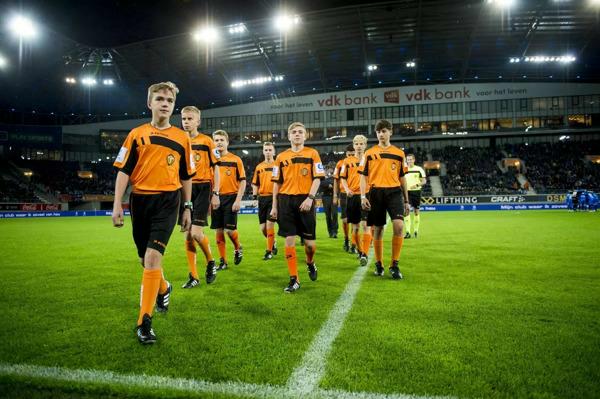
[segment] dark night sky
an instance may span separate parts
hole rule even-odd
[[[21,9],[43,23],[46,27],[78,42],[96,47],[114,47],[124,44],[158,37],[187,32],[203,21],[212,20],[217,26],[274,16],[277,10],[283,8],[299,13],[356,4],[369,3],[365,0],[359,1],[306,0],[286,3],[278,1],[263,0],[253,1],[213,0],[209,1],[175,0],[150,1],[136,0],[77,1],[57,0],[36,0],[14,1],[9,0],[1,7],[4,11]]]

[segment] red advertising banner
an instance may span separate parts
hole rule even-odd
[[[0,206],[0,211],[61,211],[61,204],[53,204],[31,203],[2,203]]]

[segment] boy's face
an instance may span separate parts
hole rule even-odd
[[[357,154],[358,153],[363,153],[365,149],[366,145],[366,143],[361,141],[356,141],[358,142],[353,142],[353,146]]]
[[[182,122],[182,129],[189,133],[197,130],[200,124],[200,118],[198,114],[194,112],[184,112],[181,114]]]
[[[389,142],[392,132],[391,130],[387,128],[383,128],[383,129],[376,131],[377,136],[380,143],[385,143]]]
[[[153,93],[151,101],[148,104],[148,108],[152,111],[153,117],[164,118],[168,118],[172,115],[175,103],[175,97],[171,91],[163,89]]]
[[[411,155],[407,156],[406,160],[409,166],[413,166],[415,161],[415,157]]]
[[[226,137],[221,135],[216,135],[213,140],[218,151],[226,151],[228,147],[228,141]]]
[[[300,145],[304,144],[306,137],[306,131],[304,127],[300,126],[296,126],[291,130],[288,131],[288,137],[290,142],[295,145]]]
[[[350,157],[355,155],[355,152],[353,151],[346,151],[346,157]]]
[[[263,154],[265,157],[266,158],[270,159],[274,157],[275,151],[275,150],[273,146],[267,146],[263,147]]]

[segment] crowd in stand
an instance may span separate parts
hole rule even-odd
[[[421,165],[429,159],[439,161],[446,167],[440,176],[444,195],[509,194],[524,193],[517,180],[516,173],[523,173],[538,193],[565,192],[578,187],[600,192],[600,165],[585,159],[585,155],[600,155],[600,141],[578,142],[565,140],[552,143],[510,144],[502,148],[466,148],[450,146],[432,150],[429,154],[420,148],[404,150],[415,155],[417,160],[416,164]],[[32,170],[33,174],[29,183],[22,182],[18,184],[0,178],[0,202],[40,202],[33,189],[45,191],[57,198],[67,197],[72,201],[81,200],[85,194],[106,195],[113,195],[115,177],[116,173],[110,161],[92,163],[18,160],[18,166]],[[321,153],[321,158],[326,170],[333,170],[337,161],[345,157],[343,153]],[[244,162],[248,182],[250,183],[256,165],[262,161],[262,157],[250,157],[240,154]],[[521,159],[523,162],[519,170],[513,168],[503,171],[498,164],[505,157]],[[81,178],[77,173],[82,170],[92,172],[92,178]],[[431,186],[428,184],[423,187],[423,196],[431,195]],[[252,188],[248,183],[245,199],[251,198]]]
[[[498,168],[497,161],[503,158],[502,152],[494,148],[467,148],[450,146],[439,149],[432,150],[433,159],[440,161],[446,165],[446,174],[440,177],[445,195],[503,194],[508,194],[521,192],[519,185],[514,174],[510,172],[504,173]]]
[[[37,203],[41,201],[35,194],[33,185],[20,182],[21,183],[16,183],[12,180],[8,180],[0,177],[0,203],[18,203],[22,202],[31,203]]]
[[[600,155],[600,141],[576,142],[567,139],[562,141],[551,143],[514,144],[505,146],[505,151],[508,156],[518,158],[524,161],[523,172],[537,192],[564,192],[578,188],[588,189],[596,192],[600,190],[600,165],[585,159],[585,155]]]

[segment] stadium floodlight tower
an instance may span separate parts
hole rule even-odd
[[[12,34],[22,40],[34,39],[38,34],[38,29],[35,23],[29,18],[25,16],[21,15],[15,15],[10,19],[8,23],[8,27]]]

